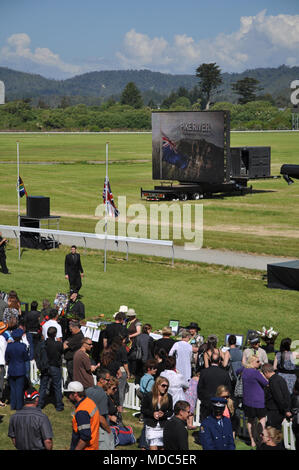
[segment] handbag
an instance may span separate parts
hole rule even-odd
[[[117,442],[118,443],[114,445],[119,445],[123,446],[127,445],[134,444],[136,443],[136,439],[133,432],[133,428],[130,426],[126,426],[116,425],[114,426],[110,426],[115,436],[115,442]]]
[[[236,383],[234,391],[234,396],[237,398],[242,398],[243,396],[243,382],[242,375],[241,373],[237,376]]]
[[[142,348],[137,342],[136,351],[136,360],[142,360],[143,353]]]

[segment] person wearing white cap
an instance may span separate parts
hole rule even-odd
[[[257,356],[260,362],[261,367],[264,364],[268,363],[268,359],[266,351],[262,348],[260,346],[260,339],[258,335],[259,334],[252,334],[249,340],[250,347],[245,349],[243,352],[243,356],[242,361],[243,366],[246,367],[250,357],[253,356]]]
[[[73,429],[70,450],[99,450],[99,438],[100,416],[98,409],[94,401],[87,397],[84,391],[83,385],[78,381],[73,381],[68,384],[68,387],[64,391],[65,395],[75,407],[75,410],[72,421],[72,427]]]

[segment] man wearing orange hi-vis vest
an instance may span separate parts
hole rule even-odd
[[[97,406],[90,398],[86,397],[83,386],[80,382],[74,381],[69,383],[67,388],[63,392],[75,407],[75,411],[72,422],[72,427],[73,429],[70,450],[99,450],[99,437],[100,415]]]

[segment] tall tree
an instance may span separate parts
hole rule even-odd
[[[143,106],[143,102],[141,94],[134,82],[129,82],[124,89],[121,96],[121,104],[129,105],[137,109],[142,107]]]
[[[239,97],[238,102],[240,104],[245,104],[248,102],[257,100],[256,99],[256,93],[259,91],[263,90],[263,88],[258,86],[260,82],[256,79],[251,77],[244,77],[244,78],[237,81],[238,82],[232,83],[231,87],[234,93],[240,95],[240,99]]]
[[[199,85],[201,94],[205,103],[205,110],[209,109],[211,98],[216,91],[219,86],[221,85],[222,81],[221,71],[219,67],[216,63],[202,63],[196,70],[196,75],[199,79]]]

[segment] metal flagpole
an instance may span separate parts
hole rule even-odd
[[[107,141],[106,146],[106,169],[105,188],[105,235],[104,254],[104,272],[106,272],[107,248],[107,236],[108,210],[108,201],[107,197],[108,187],[108,145],[109,143]]]
[[[20,230],[20,202],[19,183],[19,143],[17,140],[17,187],[18,205],[18,227]],[[18,231],[18,251],[19,261],[21,257],[20,242],[20,231]]]

